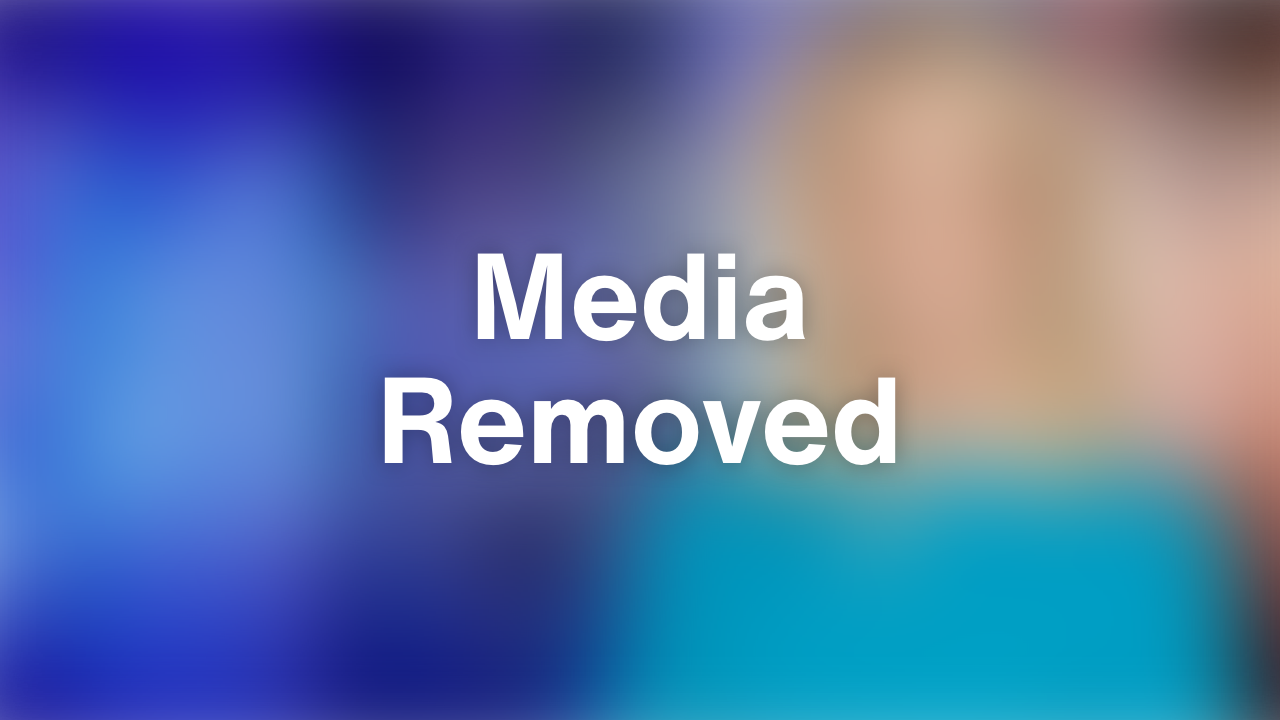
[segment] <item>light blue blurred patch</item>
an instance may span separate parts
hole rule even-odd
[[[616,620],[623,654],[615,702],[640,716],[823,717],[865,712],[872,717],[1223,717],[1232,709],[1233,612],[1226,547],[1206,491],[1166,468],[1118,458],[1026,458],[995,462],[971,458],[904,466],[834,467],[822,478],[799,479],[763,462],[738,473],[712,464],[656,491],[635,522],[630,555],[621,561],[623,612]]]

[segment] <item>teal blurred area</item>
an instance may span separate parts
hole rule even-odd
[[[1238,633],[1230,542],[1211,498],[1179,470],[1133,458],[1079,455],[1007,458],[972,453],[904,466],[831,467],[798,483],[761,464],[732,472],[713,465],[696,468],[634,508],[630,552],[618,575],[620,669],[614,697],[628,716],[769,717],[1224,717],[1239,711]]]

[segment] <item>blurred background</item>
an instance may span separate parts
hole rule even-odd
[[[6,2],[0,9],[0,718],[404,717],[1267,717],[1280,687],[1280,110],[1280,5],[1270,0],[1071,0],[858,3],[213,4]],[[565,297],[593,275],[619,276],[639,295],[659,275],[685,275],[685,253],[736,253],[736,271],[707,270],[707,326],[715,326],[714,276],[737,277],[738,339],[660,342],[640,323],[619,342],[593,342],[566,319],[564,337],[475,339],[475,255],[502,252],[520,293],[536,253],[563,252]],[[507,466],[432,462],[426,436],[408,434],[403,465],[382,462],[383,377],[438,377],[452,390],[451,436],[468,406],[489,397],[511,403],[531,430],[534,400],[616,400],[628,421],[624,465],[604,464],[604,423],[591,424],[589,463],[569,464],[566,423],[555,425],[552,464],[535,465],[527,447]],[[742,464],[721,464],[701,401],[723,400],[731,424],[744,400],[809,399],[832,421],[846,401],[876,398],[877,377],[897,378],[897,463],[852,467],[831,447],[812,466],[784,466],[766,451],[759,417]],[[680,466],[654,466],[638,452],[630,426],[645,404],[670,397],[690,405],[702,424],[699,449]],[[803,287],[805,340],[757,341],[744,331],[752,281],[785,274]],[[668,415],[654,427],[659,447],[674,446],[680,426]],[[851,432],[867,448],[879,429],[862,417]],[[688,309],[672,294],[662,310],[675,323]]]

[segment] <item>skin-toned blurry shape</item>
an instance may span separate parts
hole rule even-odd
[[[1089,312],[1096,289],[1082,272],[1090,268],[1074,125],[1051,88],[1058,87],[1044,60],[991,29],[942,13],[937,18],[915,16],[822,49],[789,104],[781,158],[782,227],[799,242],[806,291],[812,296],[806,349],[817,388],[838,395],[861,389],[880,374],[900,378],[902,415],[924,425],[1022,432],[1024,428],[1077,425],[1087,411],[1097,423],[1107,392],[1096,369],[1101,329]]]
[[[1223,0],[1219,2],[1144,3],[1129,20],[1130,35],[1109,56],[1115,58],[1104,87],[1115,94],[1102,102],[1110,108],[1111,149],[1122,198],[1117,246],[1128,293],[1125,313],[1130,389],[1140,418],[1180,451],[1196,455],[1222,483],[1252,568],[1253,624],[1249,640],[1258,646],[1253,690],[1267,715],[1273,714],[1280,685],[1280,4],[1263,0]]]

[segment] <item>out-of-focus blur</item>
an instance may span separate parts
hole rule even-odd
[[[1254,717],[1280,708],[1280,72],[1280,4],[1269,0],[864,1],[849,3],[191,5],[11,2],[0,7],[0,718],[390,717]],[[684,276],[686,253],[707,254],[707,339],[663,342],[638,323],[618,342],[591,341],[566,318],[564,340],[544,340],[541,315],[529,340],[476,339],[476,254],[504,253],[518,295],[538,253],[562,253],[567,297],[590,276],[616,275],[639,294],[659,275]],[[524,448],[510,464],[434,463],[425,434],[406,434],[404,464],[382,462],[384,377],[438,377],[452,392],[451,436],[467,406],[490,397],[512,404],[531,430],[534,401],[613,399],[626,417],[625,463],[605,464],[603,423],[590,425],[588,463],[569,463],[569,431],[556,424],[549,465]],[[845,402],[876,398],[878,377],[896,377],[896,463],[851,466],[830,446],[812,466],[783,465],[765,448],[763,415],[782,399],[809,400],[832,422]],[[702,428],[694,456],[669,468],[644,460],[631,432],[640,409],[663,398],[693,407]],[[752,281],[774,274],[803,287],[804,339],[757,340],[742,330]],[[744,400],[764,402],[740,465],[722,463],[701,403],[722,400],[732,424]],[[736,277],[737,339],[715,340],[715,277]],[[864,416],[851,431],[864,449],[883,431]],[[680,427],[665,417],[654,427],[659,446],[673,446]],[[688,310],[674,295],[661,310],[673,322]],[[711,261],[734,252],[733,271]]]

